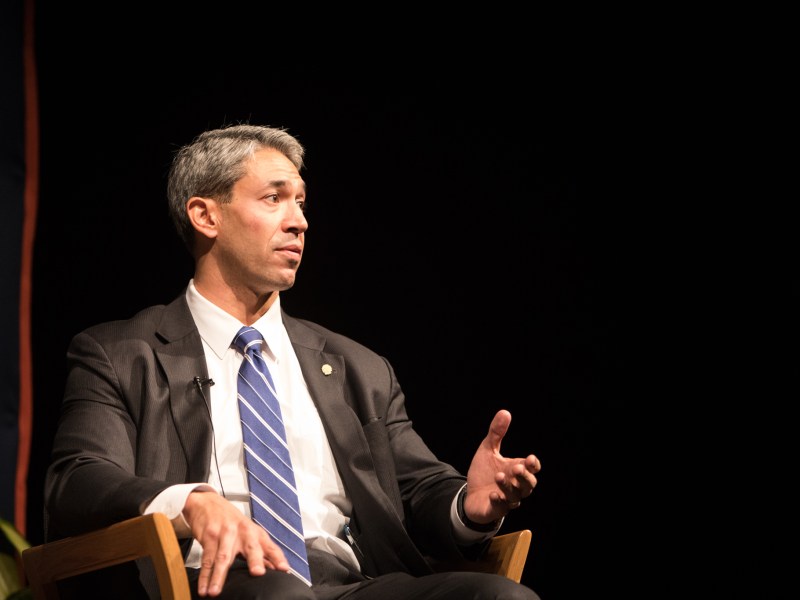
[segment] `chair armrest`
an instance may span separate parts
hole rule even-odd
[[[155,513],[130,519],[99,530],[32,547],[22,552],[22,560],[27,579],[35,598],[58,599],[57,581],[148,556],[155,567],[162,600],[191,600],[183,557],[172,525],[164,513]]]
[[[521,579],[532,539],[532,531],[526,529],[495,536],[491,541],[490,546],[481,558],[477,560],[459,560],[438,562],[434,567],[436,571],[472,571],[490,573],[502,575],[519,583]]]

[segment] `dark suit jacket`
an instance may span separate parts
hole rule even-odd
[[[92,530],[139,514],[143,506],[170,484],[208,481],[212,447],[211,413],[193,379],[208,377],[201,339],[183,295],[168,305],[147,308],[130,319],[96,325],[74,336],[68,351],[68,375],[60,421],[54,441],[52,463],[46,476],[46,533],[48,540]],[[371,576],[399,570],[419,575],[431,572],[425,556],[449,557],[461,552],[451,535],[450,503],[465,479],[453,467],[438,460],[414,430],[405,410],[403,394],[388,361],[360,344],[313,323],[283,315],[283,320],[325,430],[347,493],[354,506],[351,525],[362,553],[362,571]],[[321,368],[324,363],[334,367],[327,377]],[[188,551],[190,540],[182,541]]]

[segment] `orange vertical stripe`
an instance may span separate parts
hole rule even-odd
[[[25,0],[23,26],[23,72],[25,123],[24,157],[25,161],[24,207],[21,261],[19,316],[20,328],[20,369],[19,434],[15,489],[15,527],[25,536],[26,527],[27,479],[31,445],[33,390],[31,338],[31,314],[33,254],[39,191],[39,136],[38,99],[34,39],[34,0]]]

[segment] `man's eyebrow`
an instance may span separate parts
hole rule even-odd
[[[283,188],[287,187],[290,183],[289,180],[272,180],[266,183],[268,187]],[[304,180],[299,187],[301,192],[305,194],[307,190]]]

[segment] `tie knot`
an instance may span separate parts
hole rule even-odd
[[[244,354],[248,354],[248,352],[259,352],[263,341],[263,337],[259,331],[254,328],[247,326],[243,326],[238,332],[233,342],[235,347]]]

